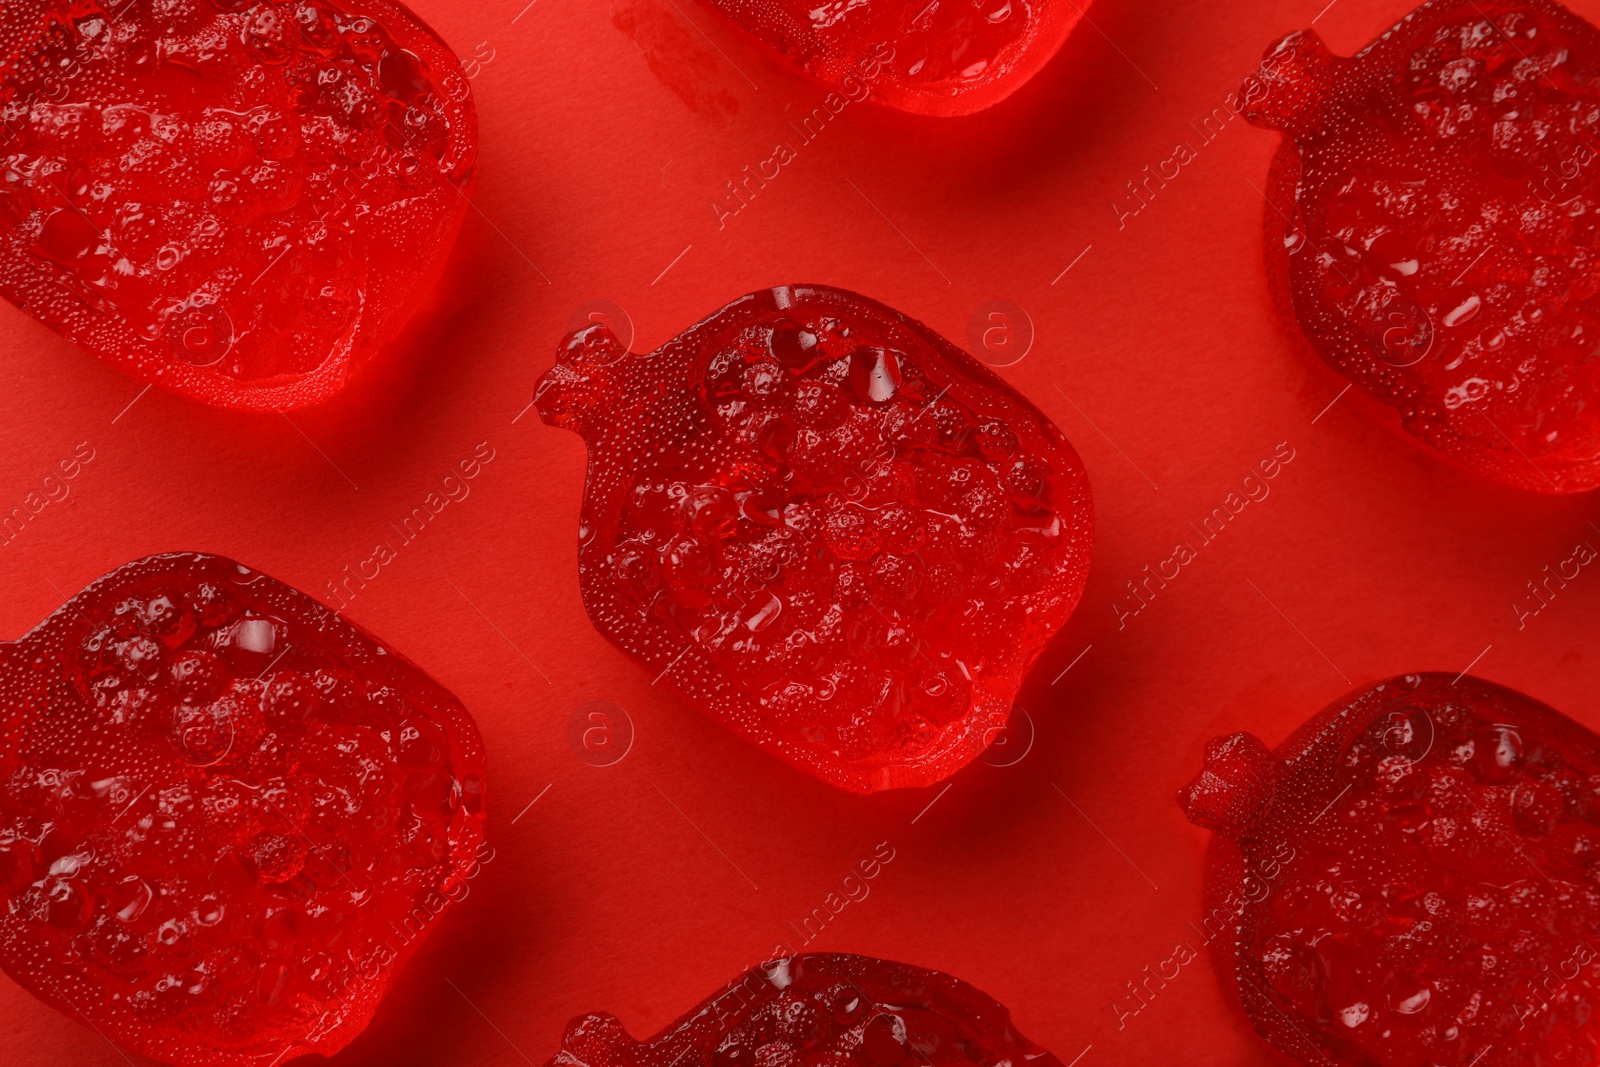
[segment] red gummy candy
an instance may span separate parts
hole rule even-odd
[[[870,98],[903,110],[934,116],[955,116],[973,113],[1000,102],[1026,83],[1056,54],[1091,4],[1089,0],[707,0],[727,17],[810,75],[843,91],[851,99]]]
[[[1206,935],[1223,981],[1263,1037],[1305,1067],[1543,1067],[1596,1063],[1600,1042],[1594,1019],[1600,987],[1600,738],[1554,710],[1514,691],[1463,675],[1425,674],[1392,679],[1348,695],[1309,721],[1273,753],[1251,734],[1237,734],[1211,743],[1203,772],[1179,796],[1191,820],[1217,831],[1208,857]]]
[[[220,407],[277,411],[318,403],[333,395],[396,334],[441,269],[467,208],[476,155],[475,115],[457,58],[417,16],[391,0],[3,0],[0,20],[0,294],[57,332],[131,374],[191,398]]]
[[[0,964],[23,987],[125,1049],[185,1067],[277,1063],[306,1052],[334,1053],[364,1029],[393,978],[450,900],[460,899],[482,859],[484,755],[476,726],[456,699],[412,665],[306,595],[230,561],[209,555],[171,554],[130,563],[92,584],[18,642],[0,645]]]
[[[579,432],[591,454],[580,531],[580,581],[588,615],[603,635],[651,674],[743,738],[834,785],[862,792],[935,783],[975,758],[1004,726],[1026,668],[1075,607],[1087,576],[1092,525],[1089,485],[1076,453],[1044,415],[976,361],[924,326],[869,298],[822,286],[789,286],[744,296],[649,355],[631,354],[603,325],[568,336],[559,363],[541,380],[535,400],[545,422]]]
[[[966,983],[944,973],[862,956],[835,954],[807,954],[778,959],[746,972],[646,1043],[632,1038],[614,1016],[596,1012],[570,1021],[560,1051],[546,1067],[799,1067],[1003,1067],[1007,1065],[1062,1067],[1054,1055],[1015,1032],[1006,1007]]]
[[[1473,471],[1508,484],[1542,492],[1578,492],[1600,486],[1600,236],[1600,32],[1549,0],[1432,0],[1352,59],[1332,56],[1314,31],[1292,34],[1274,48],[1241,92],[1249,121],[1287,134],[1274,165],[1267,219],[1269,272],[1279,295],[1317,354],[1392,413],[1407,433]]]

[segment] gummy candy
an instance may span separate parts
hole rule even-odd
[[[65,337],[141,379],[219,407],[278,411],[321,402],[334,394],[396,334],[442,267],[465,214],[476,157],[475,115],[457,59],[427,26],[392,0],[6,0],[0,7],[0,294]]]
[[[973,113],[1000,102],[1026,83],[1056,54],[1090,5],[1091,0],[707,0],[727,17],[810,75],[843,91],[848,99],[870,98],[903,110],[935,116],[955,116]]]
[[[171,553],[130,563],[90,585],[18,642],[0,646],[0,965],[39,998],[92,1026],[120,1048],[186,1067],[276,1063],[310,1051],[332,1054],[364,1029],[397,971],[483,862],[484,755],[476,726],[456,699],[412,665],[303,593],[230,561],[209,555]]]
[[[1353,58],[1334,57],[1314,31],[1291,34],[1274,48],[1241,91],[1244,113],[1253,124],[1285,133],[1270,183],[1266,254],[1277,297],[1297,321],[1311,346],[1409,434],[1459,464],[1500,482],[1546,493],[1584,491],[1600,485],[1600,259],[1600,183],[1600,32],[1549,0],[1432,0]]]
[[[1273,753],[1249,733],[1222,738],[1208,746],[1204,771],[1179,796],[1192,821],[1217,831],[1208,860],[1206,932],[1223,982],[1271,1044],[1306,1067],[1525,1067],[1596,1062],[1600,1039],[1593,1020],[1600,988],[1600,736],[1520,693],[1467,676],[1425,674],[1396,678],[1349,694],[1309,721]]]
[[[1000,1067],[1005,1064],[1061,1067],[1059,1059],[1016,1032],[1004,1005],[951,975],[894,962],[844,954],[804,954],[774,960],[746,972],[646,1043],[632,1038],[614,1016],[598,1012],[573,1019],[568,1025],[561,1050],[546,1067],[797,1067],[800,1063],[822,1067]]]
[[[788,286],[744,296],[649,355],[632,355],[603,324],[573,332],[535,396],[544,421],[579,432],[591,454],[580,531],[580,582],[588,614],[600,632],[651,674],[743,738],[832,784],[860,792],[931,784],[969,762],[1003,729],[1024,671],[1075,607],[1087,577],[1092,526],[1090,491],[1077,454],[1045,416],[980,364],[920,323],[858,294],[819,286]]]

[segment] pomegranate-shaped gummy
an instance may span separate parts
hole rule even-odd
[[[308,596],[233,562],[208,555],[172,554],[131,563],[92,584],[20,641],[0,648],[0,966],[24,987],[126,1050],[187,1067],[278,1063],[306,1052],[335,1053],[364,1029],[399,968],[483,861],[483,750],[475,725],[456,699],[413,666]]]
[[[1392,679],[1342,698],[1307,723],[1273,753],[1249,734],[1220,739],[1208,748],[1205,771],[1179,795],[1192,821],[1217,831],[1208,859],[1206,935],[1223,982],[1263,1037],[1305,1067],[1542,1067],[1596,1063],[1600,1047],[1594,1016],[1600,1004],[1600,738],[1554,710],[1516,692],[1468,676],[1426,674]]]
[[[1089,487],[1077,455],[1045,416],[981,365],[924,326],[864,296],[819,286],[791,286],[744,296],[649,355],[631,355],[603,325],[569,336],[559,363],[542,380],[535,400],[546,423],[575,429],[589,445],[590,461],[580,534],[580,578],[585,605],[598,630],[650,673],[736,733],[830,783],[856,791],[928,785],[971,761],[1003,727],[1026,668],[1075,607],[1087,575],[1092,521]]]
[[[464,215],[476,156],[475,117],[458,60],[427,26],[393,0],[7,0],[0,4],[0,294],[69,339],[137,377],[214,406],[279,411],[324,401],[396,334],[441,269]]]
[[[746,0],[706,0],[735,23],[811,75],[841,90],[850,99],[871,99],[908,111],[937,116],[965,115],[992,106],[1015,92],[1052,58],[1084,16],[1090,0]]]
[[[1006,1008],[989,996],[950,975],[895,962],[844,954],[803,954],[775,960],[744,973],[646,1043],[632,1038],[614,1016],[597,1012],[570,1021],[560,1051],[546,1067],[770,1067],[774,1065],[814,1064],[829,1067],[1014,1067],[1062,1067],[1057,1057],[1015,1032]]]
[[[1316,351],[1420,441],[1473,471],[1511,485],[1543,492],[1577,492],[1600,484],[1600,169],[1600,31],[1549,0],[1431,0],[1354,58],[1334,57],[1313,31],[1292,34],[1275,47],[1240,93],[1248,120],[1286,135],[1275,164],[1267,216],[1267,257],[1275,291]]]

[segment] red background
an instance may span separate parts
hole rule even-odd
[[[1262,186],[1275,139],[1234,119],[1207,145],[1187,126],[1224,102],[1270,41],[1316,18],[1327,0],[1100,1],[1057,60],[1006,104],[970,119],[932,120],[852,104],[724,229],[709,205],[725,181],[761,159],[824,94],[689,0],[417,0],[415,6],[469,62],[482,120],[481,180],[440,307],[391,363],[332,405],[285,419],[215,412],[140,385],[5,307],[0,512],[19,504],[82,441],[96,457],[0,554],[0,632],[18,636],[96,575],[153,551],[194,548],[228,554],[319,596],[485,440],[496,458],[349,606],[349,615],[430,670],[474,711],[490,748],[492,862],[405,972],[370,1030],[338,1059],[343,1064],[542,1064],[574,1013],[607,1008],[646,1036],[766,954],[885,840],[896,858],[808,947],[893,958],[954,972],[1010,1005],[1020,1029],[1071,1063],[1265,1065],[1271,1055],[1224,1003],[1196,931],[1204,838],[1172,801],[1212,735],[1248,728],[1272,743],[1348,687],[1414,669],[1475,670],[1600,727],[1593,641],[1600,575],[1586,571],[1520,631],[1513,605],[1529,580],[1599,534],[1593,497],[1551,499],[1501,489],[1449,469],[1371,423],[1347,396],[1319,418],[1342,384],[1305,360],[1273,313],[1261,269]],[[1000,372],[1054,417],[1082,452],[1097,493],[1096,561],[1081,609],[1041,661],[1021,699],[1039,728],[1028,756],[1007,769],[976,764],[939,789],[861,798],[835,791],[747,747],[659,688],[600,639],[585,619],[576,587],[575,528],[584,464],[579,440],[521,414],[575,311],[600,298],[625,308],[643,351],[752,288],[801,280],[843,285],[890,303],[964,344],[974,309],[1000,298],[1024,307],[1038,331],[1030,354]],[[124,1059],[97,1034],[0,981],[0,1058],[10,1065],[118,1065]],[[1124,629],[1111,608],[1126,581],[1160,560],[1281,441],[1295,460]],[[604,769],[582,762],[566,739],[571,712],[597,698],[625,707],[637,733],[628,757]],[[1316,23],[1337,52],[1350,53],[1405,13],[1408,0],[1337,0]],[[1112,198],[1186,139],[1199,155],[1120,230]],[[1182,941],[1201,954],[1119,1031],[1112,1002]]]

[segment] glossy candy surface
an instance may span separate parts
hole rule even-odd
[[[580,529],[580,580],[586,609],[599,631],[655,677],[741,736],[832,784],[858,791],[924,785],[944,778],[976,756],[1004,725],[1026,668],[1075,607],[1086,579],[1092,526],[1090,491],[1078,457],[1045,416],[977,362],[922,325],[864,296],[818,286],[791,286],[745,296],[649,355],[632,354],[602,325],[569,336],[560,363],[541,380],[536,400],[544,420],[582,434],[591,457]]]
[[[1292,34],[1272,50],[1241,93],[1248,120],[1287,135],[1275,164],[1267,216],[1269,274],[1311,345],[1324,360],[1397,417],[1405,432],[1473,471],[1508,484],[1543,492],[1577,492],[1600,486],[1600,155],[1600,32],[1549,0],[1433,0],[1353,58],[1334,57],[1312,31]]]
[[[1060,1067],[1060,1060],[1016,1032],[1005,1007],[966,983],[943,973],[867,957],[837,954],[809,954],[777,959],[745,973],[647,1042],[634,1040],[613,1015],[598,1013],[578,1017],[569,1024],[560,1051],[546,1067],[796,1067],[801,1064],[835,1067],[897,1067],[902,1064],[924,1067]]]
[[[332,1054],[364,1029],[394,976],[483,861],[483,754],[477,729],[457,700],[414,667],[312,599],[265,576],[213,555],[173,554],[132,562],[89,586],[20,641],[0,646],[0,967],[31,992],[126,1050],[187,1067],[276,1063],[310,1051]]]
[[[851,100],[870,97],[896,108],[936,116],[965,115],[993,105],[1017,90],[1051,59],[1083,17],[1090,0],[770,0],[707,0],[711,5],[811,75],[841,90]]]
[[[1593,1015],[1600,1002],[1600,737],[1525,695],[1467,676],[1429,674],[1396,678],[1346,696],[1312,719],[1273,753],[1248,733],[1222,738],[1208,746],[1204,772],[1179,795],[1192,821],[1217,831],[1208,865],[1205,935],[1225,984],[1266,1039],[1307,1067],[1528,1067],[1595,1063],[1600,1042]]]
[[[259,410],[286,410],[326,400],[396,335],[442,267],[464,215],[476,156],[475,119],[465,77],[451,51],[407,9],[387,0],[5,0],[0,18],[0,294],[52,329],[137,377],[214,406]]]

